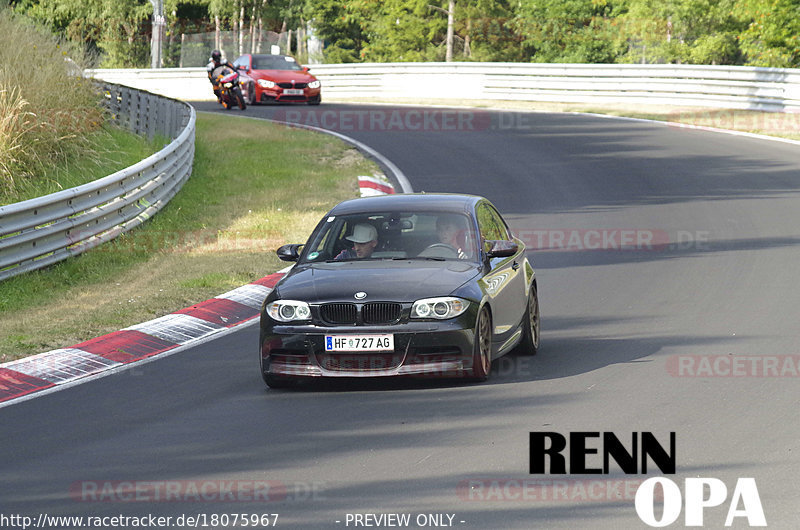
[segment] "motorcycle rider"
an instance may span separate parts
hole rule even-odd
[[[207,65],[207,72],[209,80],[212,84],[213,91],[220,103],[221,101],[221,92],[220,87],[217,83],[217,78],[222,72],[221,68],[229,68],[233,71],[235,71],[235,67],[228,61],[222,62],[221,54],[220,50],[213,50],[211,54],[210,61]]]

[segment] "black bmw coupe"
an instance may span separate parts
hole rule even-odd
[[[481,382],[489,376],[492,361],[515,349],[520,353],[535,354],[539,346],[540,327],[536,277],[521,241],[513,237],[504,219],[487,199],[476,196],[445,194],[399,194],[349,200],[336,205],[318,224],[306,244],[286,244],[276,251],[282,260],[297,262],[265,299],[260,314],[260,370],[269,387],[282,387],[295,380],[328,377],[426,376],[441,377],[464,377]]]

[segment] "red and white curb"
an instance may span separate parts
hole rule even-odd
[[[70,347],[54,350],[0,365],[0,406],[29,395],[73,383],[122,366],[142,361],[178,348],[202,342],[212,336],[250,321],[259,316],[261,304],[284,273],[275,273],[216,297],[153,320],[132,326]]]
[[[259,314],[262,302],[285,272],[285,270],[270,275],[216,297],[161,317],[114,332],[70,347],[53,350],[0,365],[0,408],[34,394],[64,388],[107,372],[160,355],[204,342],[214,336],[255,319]],[[360,176],[358,179],[362,197],[395,193],[392,185],[382,176]]]
[[[377,175],[373,176],[359,176],[358,181],[361,197],[373,196],[390,194],[394,194],[394,188],[385,176],[381,175]]]

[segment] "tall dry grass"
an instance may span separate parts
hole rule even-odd
[[[13,189],[15,185],[14,171],[19,162],[18,156],[22,156],[23,138],[27,120],[25,108],[28,104],[21,96],[18,88],[13,87],[8,89],[0,89],[0,171],[1,187],[9,189]]]
[[[80,47],[58,38],[45,29],[14,13],[8,7],[0,7],[0,204],[11,201],[20,190],[35,187],[37,178],[55,166],[66,163],[74,156],[92,156],[92,133],[102,126],[104,117],[100,102],[101,96],[88,80],[83,79],[80,74],[90,63],[88,56]]]

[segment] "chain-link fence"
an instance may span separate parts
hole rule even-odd
[[[322,58],[322,44],[308,29],[301,29],[279,33],[268,31],[247,31],[243,32],[225,31],[188,34],[182,34],[180,40],[180,52],[179,67],[190,67],[205,66],[208,62],[212,50],[217,49],[221,50],[224,58],[232,61],[243,54],[250,53],[281,54],[292,55],[301,63],[320,63]]]

